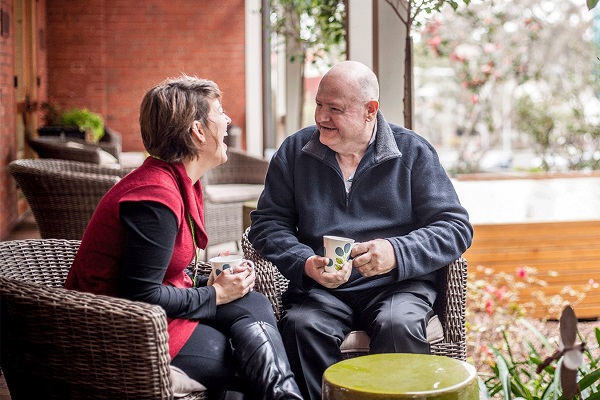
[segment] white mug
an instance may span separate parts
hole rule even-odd
[[[355,241],[354,239],[336,236],[325,235],[323,236],[325,251],[325,257],[329,258],[329,262],[325,269],[326,272],[335,272],[342,269],[342,264],[348,260],[350,253]]]
[[[249,264],[254,270],[255,266],[252,261],[244,259],[241,255],[227,255],[225,256],[219,256],[211,258],[209,261],[211,264],[213,272],[215,277],[219,275],[223,272],[236,266],[244,264]]]

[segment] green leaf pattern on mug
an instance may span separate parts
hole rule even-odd
[[[350,254],[351,246],[352,248],[351,244],[348,243],[344,245],[344,248],[338,247],[335,248],[335,252],[338,257],[335,258],[335,265],[334,265],[334,261],[330,258],[327,266],[331,267],[333,264],[335,268],[336,270],[340,270],[342,269],[342,265],[348,258]]]
[[[217,277],[219,274],[220,276],[220,272],[221,273],[227,269],[231,268],[230,264],[224,264],[222,268],[222,270],[217,269],[215,272]]]

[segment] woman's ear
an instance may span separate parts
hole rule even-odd
[[[206,137],[203,131],[203,129],[199,121],[195,120],[192,124],[191,131],[194,136],[199,140],[202,145],[206,142]]]

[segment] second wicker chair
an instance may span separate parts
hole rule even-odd
[[[100,200],[105,193],[129,171],[122,169],[119,165],[109,166],[102,166],[89,163],[65,160],[43,159],[24,159],[12,161],[7,168],[22,191],[32,211],[42,238],[81,239],[89,221]]]

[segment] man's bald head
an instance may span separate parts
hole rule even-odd
[[[372,70],[362,63],[354,61],[344,61],[332,67],[322,78],[321,84],[329,84],[333,81],[342,86],[349,88],[354,88],[358,91],[355,94],[358,101],[365,102],[372,100],[379,100],[379,86],[377,77]]]

